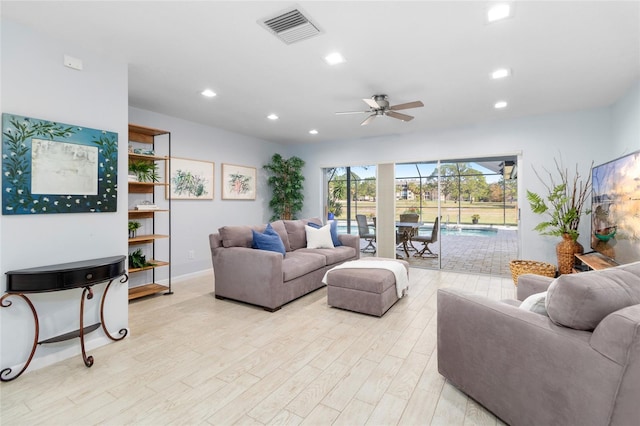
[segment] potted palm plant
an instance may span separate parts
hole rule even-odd
[[[591,166],[589,170],[589,175],[583,180],[579,174],[577,165],[573,176],[554,159],[557,176],[548,171],[548,180],[543,179],[534,168],[535,173],[546,189],[546,195],[541,195],[527,190],[527,198],[531,208],[534,213],[546,216],[546,220],[538,224],[534,229],[542,235],[560,236],[564,239],[555,247],[558,260],[558,269],[561,274],[571,273],[575,260],[575,254],[584,252],[581,244],[577,242],[579,224],[582,216],[591,213],[585,204],[591,193]]]
[[[272,190],[272,198],[269,204],[273,212],[272,220],[283,219],[293,219],[298,212],[302,210],[304,197],[303,192],[303,183],[305,179],[302,173],[302,169],[306,163],[303,160],[295,156],[285,160],[281,155],[277,153],[273,155],[270,163],[263,166],[271,175],[267,181]]]

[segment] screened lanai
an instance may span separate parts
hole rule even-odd
[[[518,224],[517,157],[506,157],[395,164],[395,216],[397,231],[403,229],[401,219],[417,217],[417,223],[413,225],[411,238],[403,246],[400,235],[397,240],[396,255],[416,267],[483,273],[506,276],[510,274],[508,261],[518,258],[517,228]],[[351,166],[326,170],[328,214],[336,217],[340,231],[358,235],[356,215],[365,215],[371,231],[375,232],[376,218],[376,166]],[[439,218],[435,241],[428,244],[428,251],[421,256],[419,252],[424,247],[422,241],[433,235],[435,219]],[[370,247],[360,254],[364,257],[376,255]],[[369,244],[364,240],[360,240],[363,248]]]

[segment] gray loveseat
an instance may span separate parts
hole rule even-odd
[[[272,227],[279,235],[286,250],[285,256],[276,252],[252,248],[253,237],[252,229],[262,233],[267,225],[251,226],[225,226],[209,236],[215,281],[215,297],[219,299],[231,299],[260,306],[270,311],[278,310],[286,303],[324,286],[322,279],[326,271],[338,264],[359,258],[359,236],[339,233],[338,237],[342,245],[334,248],[307,249],[305,225],[311,221],[321,226],[320,218],[309,219],[276,221],[271,223]]]
[[[519,277],[517,292],[519,300],[534,300],[538,292],[548,291],[542,302],[547,315],[523,309],[518,301],[497,301],[452,289],[440,289],[438,293],[437,320],[438,370],[450,382],[509,424],[514,425],[614,425],[627,426],[640,424],[640,262],[609,269],[562,276],[556,279],[527,274]]]

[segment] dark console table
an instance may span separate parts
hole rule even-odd
[[[113,337],[105,326],[104,313],[104,303],[109,289],[114,279],[118,277],[123,277],[119,280],[122,284],[129,280],[125,270],[125,256],[115,256],[75,262],[5,272],[7,276],[7,291],[0,299],[0,307],[8,307],[12,305],[12,301],[7,299],[14,297],[22,299],[29,307],[33,315],[35,331],[33,345],[28,359],[20,371],[13,376],[9,377],[12,371],[11,367],[0,370],[0,381],[10,381],[20,376],[28,367],[35,353],[37,345],[58,342],[76,338],[80,339],[83,360],[87,367],[91,367],[94,361],[92,356],[86,356],[84,336],[102,326],[103,331],[110,339],[115,341],[122,340],[127,334],[127,329],[119,329],[119,337]],[[37,311],[27,294],[43,293],[47,292],[68,290],[76,288],[83,288],[80,304],[79,329],[39,341],[39,323]],[[85,299],[89,300],[93,298],[92,285],[108,281],[100,302],[100,322],[88,326],[84,326],[84,307]]]

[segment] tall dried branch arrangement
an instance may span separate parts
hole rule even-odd
[[[546,170],[548,176],[546,180],[533,168],[535,174],[545,187],[547,193],[545,197],[527,190],[527,197],[533,212],[548,216],[548,220],[542,222],[534,228],[543,235],[561,236],[568,233],[574,241],[578,238],[578,229],[581,217],[589,214],[590,210],[585,208],[585,204],[590,196],[592,188],[591,183],[591,172],[593,165],[592,161],[587,178],[582,180],[576,164],[575,172],[572,177],[567,169],[554,159],[556,175]]]

